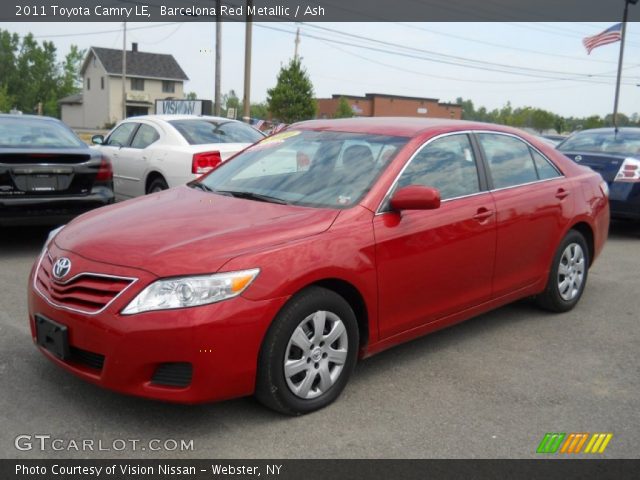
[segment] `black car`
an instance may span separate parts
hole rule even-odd
[[[86,211],[114,202],[112,167],[109,160],[103,157],[99,151],[90,148],[77,137],[75,133],[60,121],[54,118],[26,115],[0,115],[0,226],[36,224],[54,225],[64,223],[73,217]]]
[[[591,129],[575,133],[556,147],[560,151],[577,163],[587,166],[599,173],[607,183],[610,191],[609,198],[612,218],[640,220],[640,128],[627,127],[618,129],[610,128]]]

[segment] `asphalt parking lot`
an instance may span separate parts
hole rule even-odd
[[[32,344],[27,321],[26,292],[28,272],[46,236],[46,228],[0,228],[0,458],[281,458],[528,458],[536,456],[535,450],[546,432],[613,432],[613,437],[604,455],[609,458],[639,458],[640,448],[640,325],[637,302],[640,292],[640,226],[614,223],[606,249],[592,270],[584,297],[576,309],[560,316],[542,312],[526,300],[394,349],[360,363],[341,398],[329,408],[301,418],[287,418],[267,410],[250,398],[199,406],[172,405],[122,396],[83,382],[48,362]],[[16,436],[45,434],[67,441],[93,439],[110,448],[116,439],[158,439],[193,440],[193,451],[96,451],[17,450],[14,445]]]

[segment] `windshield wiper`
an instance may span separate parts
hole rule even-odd
[[[189,184],[190,187],[202,190],[207,192],[211,192],[215,191],[203,183],[199,182],[193,182]]]
[[[290,204],[287,201],[280,198],[274,197],[253,192],[245,191],[241,191],[229,190],[225,191],[221,190],[217,190],[214,192],[224,194],[229,194],[235,197],[259,201],[284,205]]]

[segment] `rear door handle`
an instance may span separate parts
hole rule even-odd
[[[560,199],[561,200],[569,196],[570,194],[571,193],[563,188],[559,188],[556,193],[556,198]]]
[[[489,210],[483,207],[481,207],[473,217],[473,219],[481,222],[491,217],[494,213],[492,210]]]

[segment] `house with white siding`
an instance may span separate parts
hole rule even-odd
[[[184,99],[184,82],[189,79],[172,55],[144,52],[140,52],[136,43],[132,43],[132,49],[126,52],[126,75],[125,79],[126,97],[126,116],[123,115],[122,72],[122,50],[97,47],[90,48],[81,68],[81,73],[83,80],[83,88],[81,93],[60,99],[62,121],[73,128],[105,128],[127,117],[155,113],[155,100],[160,99]]]

